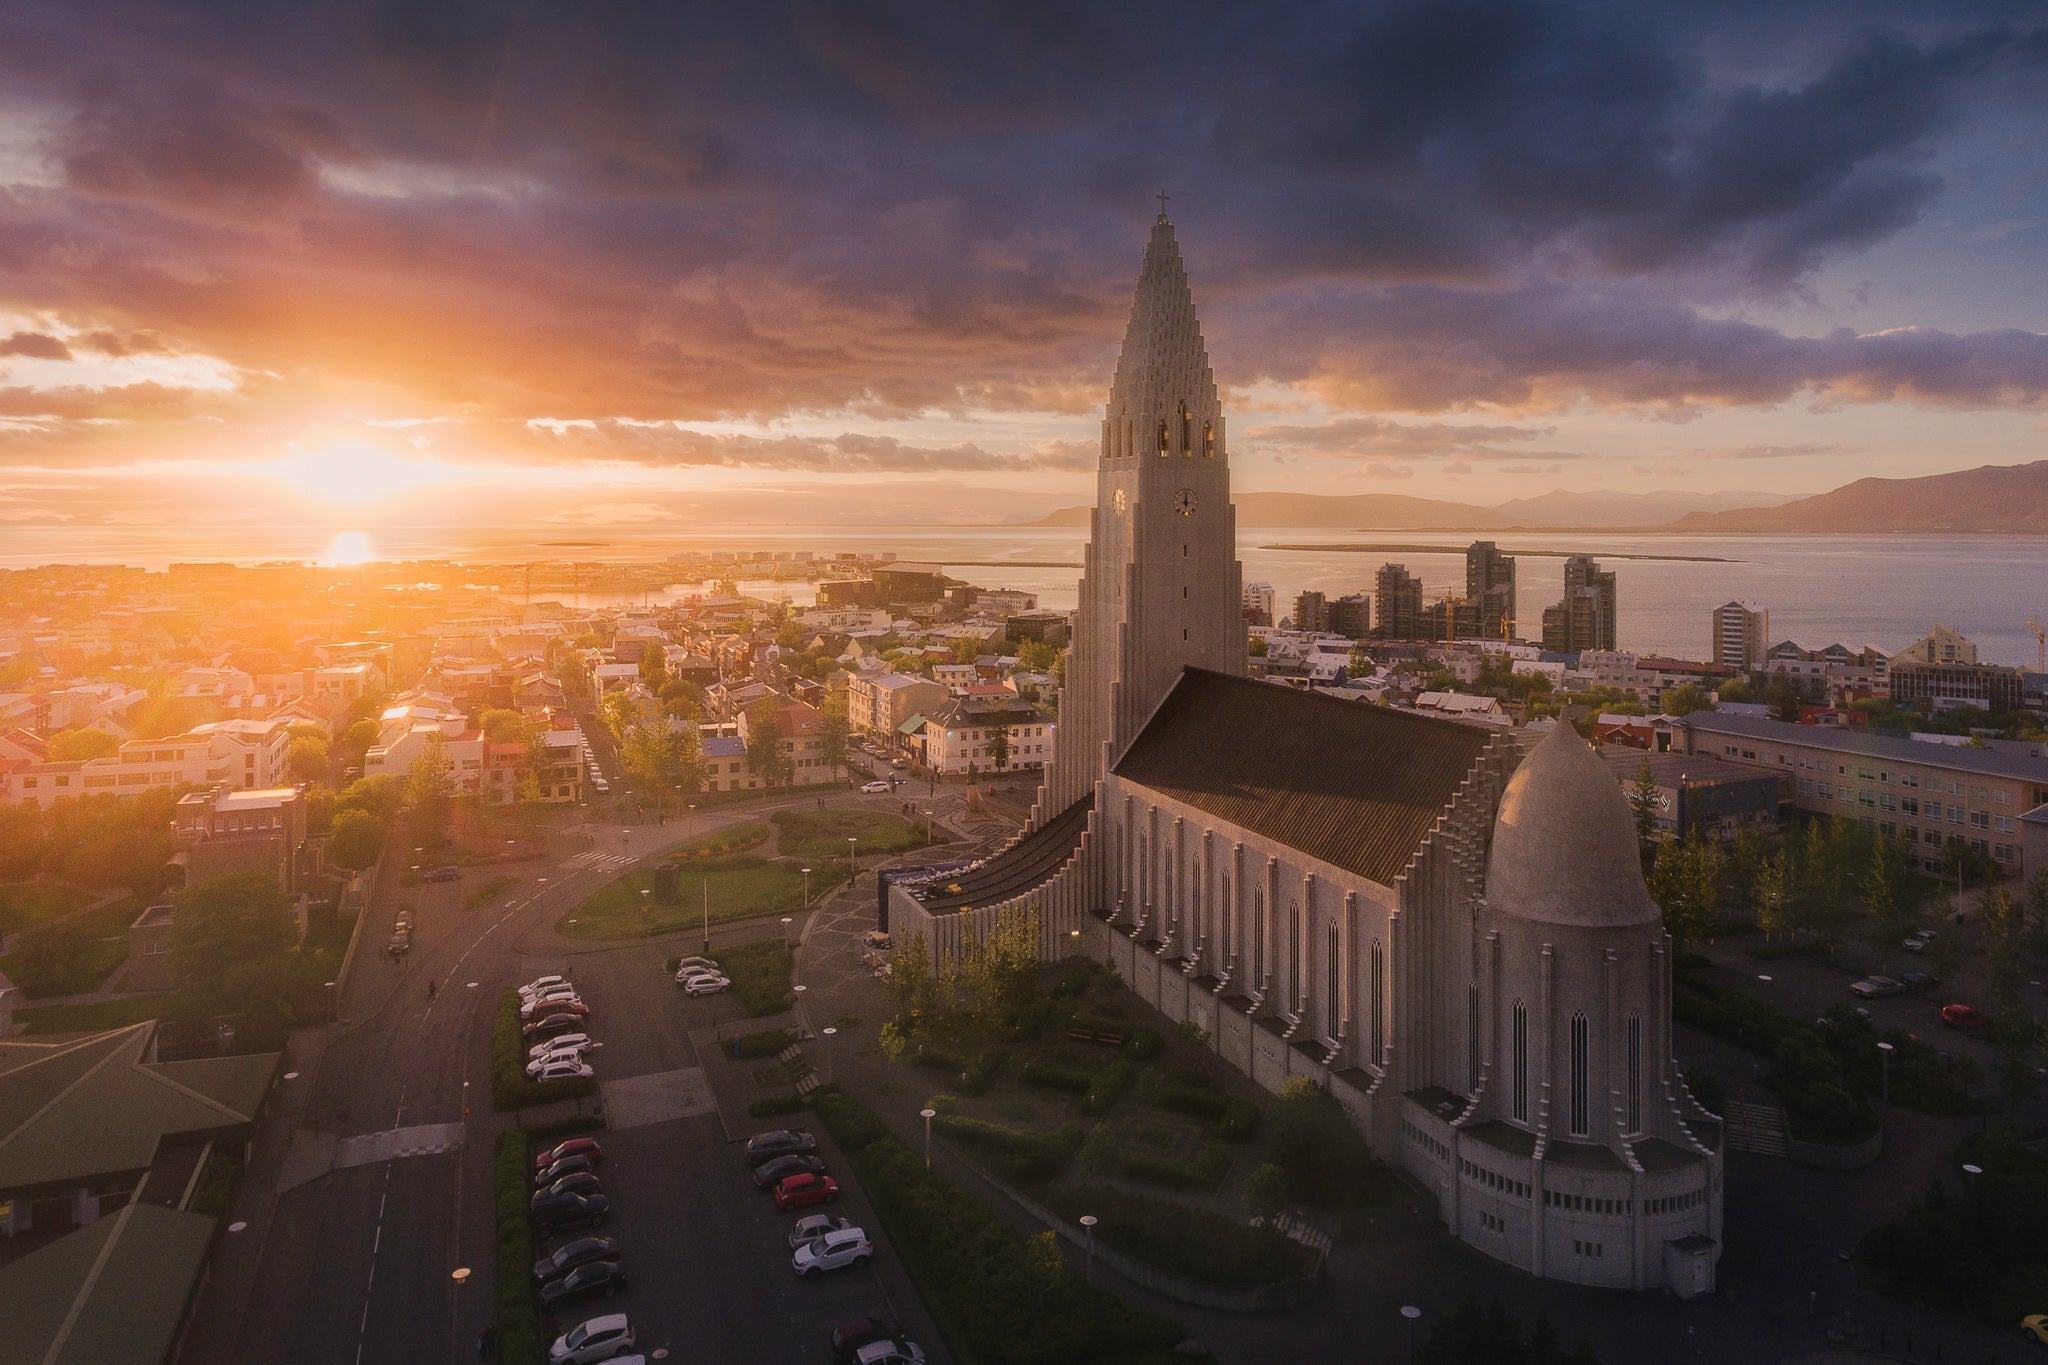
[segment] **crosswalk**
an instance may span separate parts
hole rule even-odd
[[[636,861],[634,855],[627,853],[614,853],[593,849],[572,856],[564,860],[559,866],[564,870],[609,870],[627,867]]]
[[[333,1164],[336,1170],[398,1158],[436,1154],[456,1149],[462,1145],[465,1127],[459,1122],[415,1125],[339,1139],[335,1147]]]

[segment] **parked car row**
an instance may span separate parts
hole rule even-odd
[[[730,988],[732,982],[723,974],[718,961],[702,956],[688,956],[680,960],[674,975],[675,983],[689,995],[706,995],[724,992]]]
[[[586,1054],[599,1046],[586,1031],[591,1012],[574,985],[561,975],[549,975],[520,987],[522,1034],[530,1046],[526,1075],[536,1082],[590,1078],[595,1074]]]
[[[1940,984],[1940,978],[1929,972],[1908,971],[1895,978],[1883,975],[1873,975],[1853,982],[1848,988],[1852,994],[1865,999],[1887,997],[1911,991],[1926,991]],[[1989,1025],[1989,1016],[1967,1003],[1954,1002],[1941,1006],[1939,1013],[1942,1024],[1958,1031],[1976,1033]],[[1904,946],[1921,952],[1935,936],[1931,931],[1920,931],[1907,940]]]
[[[742,1159],[757,1188],[771,1192],[779,1209],[788,1210],[835,1202],[840,1189],[827,1172],[813,1135],[802,1129],[781,1129],[756,1134],[745,1143]],[[812,1281],[832,1270],[865,1267],[875,1254],[875,1242],[865,1230],[844,1218],[815,1212],[799,1218],[786,1237],[793,1273]],[[885,1317],[874,1315],[839,1323],[830,1333],[830,1343],[835,1361],[856,1365],[923,1365],[925,1354],[917,1344],[904,1337],[898,1324]]]
[[[569,1138],[535,1156],[533,1218],[536,1231],[543,1235],[579,1226],[600,1227],[610,1210],[597,1173],[605,1160],[601,1144],[593,1137]],[[546,1248],[532,1268],[535,1291],[543,1311],[554,1312],[590,1298],[612,1298],[626,1288],[628,1280],[622,1249],[616,1237],[585,1234]],[[610,1313],[588,1319],[558,1336],[549,1349],[549,1365],[580,1365],[598,1361],[643,1362],[645,1357],[629,1354],[637,1337],[626,1314]]]

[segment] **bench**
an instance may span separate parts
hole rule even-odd
[[[1123,1033],[1093,1030],[1083,1027],[1075,1026],[1069,1028],[1068,1035],[1071,1040],[1092,1043],[1112,1047],[1122,1047],[1127,1040],[1127,1035]]]

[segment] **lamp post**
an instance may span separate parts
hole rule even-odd
[[[710,952],[709,923],[708,873],[702,878],[703,904],[702,953],[707,958]]]
[[[809,905],[809,877],[812,871],[809,866],[801,868],[803,880],[803,908],[807,913]]]
[[[848,836],[849,850],[849,877],[850,883],[857,879],[856,836]]]
[[[827,1074],[826,1082],[829,1086],[833,1081],[833,1040],[838,1030],[833,1026],[828,1026],[821,1031],[826,1043]]]
[[[643,888],[639,890],[641,915],[644,933],[650,922],[651,907],[650,909],[651,888]]]
[[[922,812],[927,821],[927,847],[933,843],[933,817],[934,813],[932,809],[926,808]]]
[[[1882,1097],[1885,1102],[1889,1103],[1889,1060],[1895,1046],[1887,1041],[1879,1041],[1876,1045],[1881,1054],[1882,1070]]]
[[[1421,1311],[1418,1307],[1411,1305],[1405,1305],[1399,1310],[1405,1322],[1406,1346],[1407,1353],[1412,1357],[1414,1346],[1413,1335],[1416,1321],[1421,1317]]]
[[[932,1121],[936,1116],[937,1111],[931,1107],[920,1110],[920,1116],[924,1119],[925,1129],[925,1144],[924,1153],[927,1172],[931,1171],[931,1129]]]
[[[1095,1284],[1095,1214],[1085,1212],[1081,1217],[1081,1226],[1088,1229],[1088,1268],[1081,1273],[1081,1278],[1091,1284]]]
[[[1970,1190],[1974,1191],[1978,1177],[1984,1173],[1982,1167],[1973,1163],[1965,1163],[1960,1167],[1969,1179]]]
[[[801,1037],[805,1030],[804,1018],[802,1008],[804,994],[807,988],[799,982],[791,987],[795,997],[793,1005],[793,1011],[797,1019],[799,1035]]]

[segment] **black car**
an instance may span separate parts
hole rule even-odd
[[[620,1248],[617,1239],[610,1237],[587,1237],[570,1241],[534,1263],[533,1274],[536,1282],[544,1282],[556,1278],[581,1265],[594,1261],[619,1258]]]
[[[790,1176],[807,1173],[822,1175],[826,1169],[823,1159],[810,1155],[788,1155],[777,1157],[758,1167],[753,1173],[757,1186],[766,1189],[771,1189]]]
[[[530,1219],[537,1230],[543,1232],[581,1226],[602,1227],[608,1215],[608,1199],[601,1193],[587,1196],[543,1191],[535,1195],[530,1204]]]
[[[610,1298],[626,1286],[626,1277],[622,1261],[617,1259],[592,1261],[542,1285],[538,1294],[543,1309],[551,1310],[584,1298],[599,1296]]]
[[[602,1193],[602,1185],[596,1173],[586,1172],[568,1174],[550,1183],[539,1193],[554,1194],[572,1194],[586,1197]]]
[[[583,1031],[586,1020],[574,1014],[562,1013],[538,1018],[524,1025],[521,1034],[529,1040],[555,1036],[563,1033]]]
[[[745,1144],[744,1159],[749,1166],[757,1166],[766,1161],[781,1156],[815,1151],[816,1138],[806,1130],[774,1130],[755,1135]]]
[[[1905,971],[1900,974],[1898,980],[1909,991],[1921,991],[1931,989],[1940,984],[1940,978],[1933,973],[1921,971]]]
[[[841,1322],[832,1329],[830,1341],[835,1360],[842,1362],[852,1362],[861,1348],[875,1341],[892,1340],[901,1336],[901,1326],[894,1321],[883,1317],[871,1316]]]
[[[594,1173],[594,1164],[588,1157],[581,1155],[571,1155],[559,1159],[537,1174],[534,1183],[537,1188],[542,1188],[573,1174]]]

